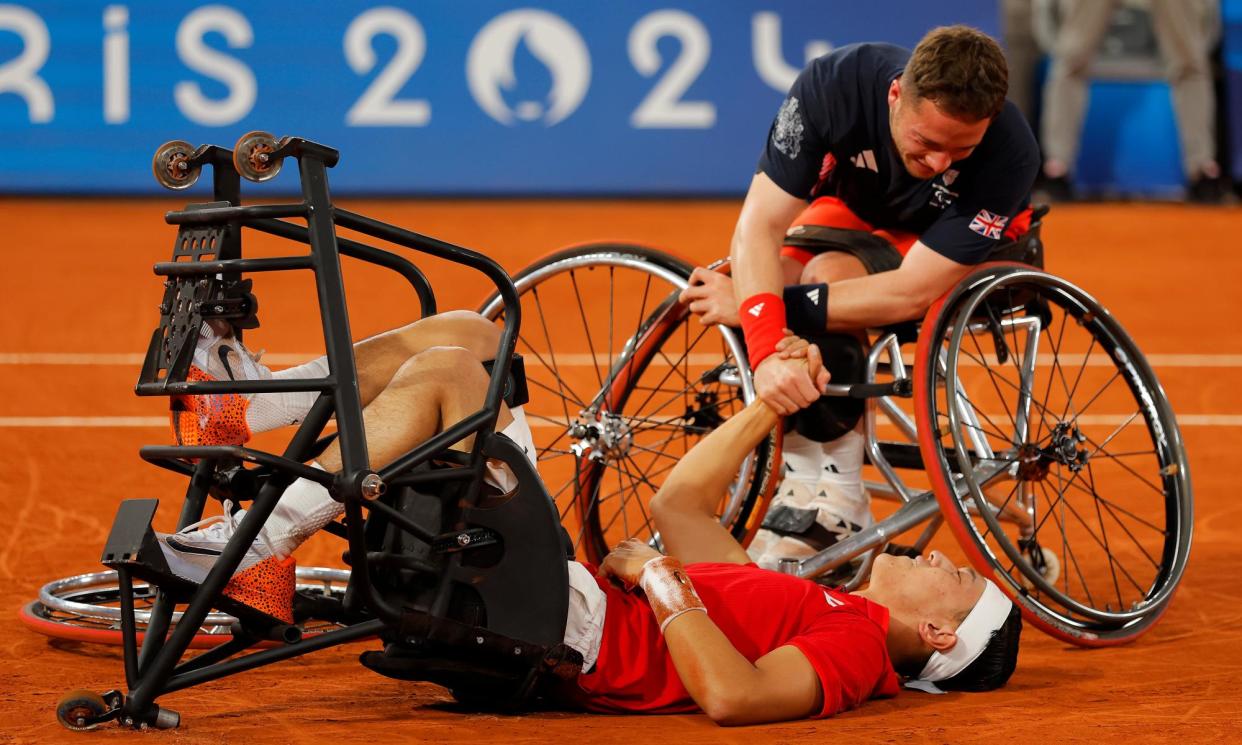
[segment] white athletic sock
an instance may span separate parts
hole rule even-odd
[[[855,429],[834,440],[820,445],[823,458],[819,482],[831,509],[843,519],[863,527],[873,524],[869,495],[863,486],[861,470],[863,464],[864,436]]]
[[[247,424],[252,432],[258,433],[300,423],[308,413],[319,396],[319,392],[309,391],[303,392],[269,393],[252,395],[246,412]],[[310,379],[327,377],[329,373],[328,359],[324,356],[301,365],[273,373],[272,379],[284,380],[297,379]]]
[[[277,554],[283,557],[289,555],[307,539],[343,513],[345,505],[332,499],[326,487],[314,481],[299,478],[286,489],[269,518],[264,529],[267,539]],[[310,466],[323,470],[318,463],[312,462]]]
[[[820,473],[823,469],[824,457],[823,444],[809,439],[795,431],[790,431],[784,434],[782,449],[782,480],[791,480],[806,484],[815,484],[820,478]]]

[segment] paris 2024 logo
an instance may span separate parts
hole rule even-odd
[[[511,126],[521,122],[541,121],[545,126],[552,126],[564,120],[579,107],[589,87],[591,75],[590,55],[585,43],[576,30],[559,16],[541,10],[520,9],[497,16],[482,29],[471,44],[467,60],[467,78],[470,91],[479,106],[496,121]],[[509,100],[517,86],[515,62],[521,48],[545,67],[552,81],[545,100],[535,100],[520,97],[510,105]]]

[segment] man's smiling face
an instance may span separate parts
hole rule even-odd
[[[967,158],[980,143],[992,119],[987,119],[973,122],[957,119],[942,112],[934,102],[908,94],[902,94],[899,78],[891,83],[888,95],[891,134],[898,153],[907,171],[919,180],[928,180],[945,171],[955,162]]]

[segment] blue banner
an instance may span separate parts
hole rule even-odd
[[[770,122],[786,89],[806,61],[842,44],[875,39],[911,46],[931,27],[958,21],[996,34],[996,0],[854,2],[847,0],[707,0],[603,2],[540,0],[533,5],[497,0],[437,0],[389,5],[343,0],[252,0],[236,3],[62,1],[0,6],[0,191],[7,193],[157,193],[149,165],[157,145],[172,139],[229,146],[248,129],[302,136],[339,148],[343,159],[330,175],[336,193],[518,195],[541,194],[737,194],[745,190]],[[297,189],[286,175],[273,182],[277,190]]]

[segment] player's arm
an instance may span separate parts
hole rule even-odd
[[[669,474],[650,503],[652,516],[667,553],[686,563],[708,562],[749,563],[750,559],[744,549],[718,519],[717,510],[721,495],[726,493],[742,462],[779,422],[777,412],[758,399],[711,432],[682,458]],[[810,345],[804,348],[805,357],[786,361],[799,368],[822,389],[829,380],[817,347]]]
[[[790,224],[806,206],[806,201],[788,194],[761,170],[752,179],[731,241],[730,254],[734,291],[739,303],[752,296],[761,293],[781,294],[784,285],[780,263],[780,250]]]
[[[752,663],[740,654],[707,613],[686,613],[675,619],[665,629],[665,640],[681,681],[700,708],[716,723],[724,725],[745,725],[805,718],[816,714],[822,709],[823,695],[821,683],[809,660],[794,646],[785,646],[775,649]]]
[[[873,327],[920,318],[933,302],[950,289],[973,268],[940,255],[920,241],[914,244],[898,269],[832,283],[829,288],[827,329],[834,331]]]
[[[731,246],[734,288],[752,367],[757,395],[781,415],[790,415],[814,402],[820,395],[803,368],[771,353],[787,324],[782,299],[783,284],[779,253],[785,232],[790,223],[805,206],[805,202],[787,193],[764,173],[760,172],[754,176],[740,215]]]
[[[695,702],[714,721],[723,725],[744,725],[804,718],[822,710],[823,688],[813,667],[803,653],[791,645],[781,647],[752,662],[742,655],[705,611],[679,561],[662,555],[641,541],[631,539],[623,542],[603,560],[600,575],[614,577],[627,586],[641,586],[661,628],[672,660],[682,682]]]

